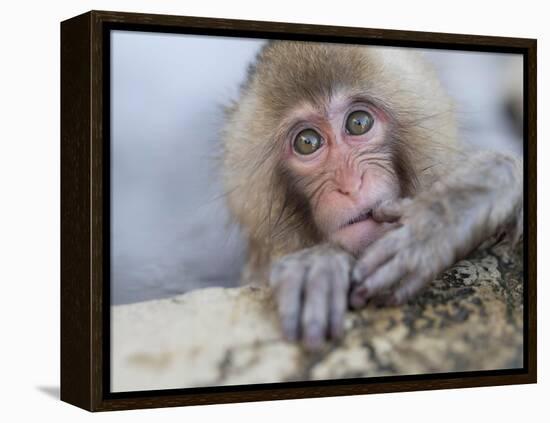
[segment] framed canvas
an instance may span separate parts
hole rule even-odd
[[[61,22],[61,400],[93,411],[532,383],[536,380],[536,40],[528,39],[96,11]],[[362,200],[361,212],[340,217]]]

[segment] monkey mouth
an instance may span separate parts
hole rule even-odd
[[[366,209],[346,221],[337,229],[329,235],[329,241],[334,242],[353,254],[360,254],[369,245],[381,236],[385,231],[384,225],[375,221],[373,217],[373,210],[377,207],[371,204],[370,208]]]
[[[347,222],[343,225],[342,224],[342,228],[356,224],[367,220],[371,218],[372,216],[372,209],[370,208],[355,217],[354,217]]]

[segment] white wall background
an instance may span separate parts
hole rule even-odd
[[[111,53],[111,95],[112,261],[111,296],[113,305],[169,296],[208,286],[237,286],[243,261],[243,244],[236,225],[231,225],[225,205],[219,169],[220,139],[219,134],[224,120],[222,107],[238,96],[238,88],[245,78],[247,68],[263,44],[263,40],[120,31],[112,33]],[[522,143],[503,107],[511,86],[522,90],[522,55],[437,50],[419,50],[434,65],[455,101],[463,142],[487,148],[511,150],[521,155]],[[509,77],[512,64],[520,71]]]
[[[164,297],[207,286],[235,286],[238,282],[243,260],[243,244],[236,225],[231,225],[225,205],[218,164],[221,145],[219,135],[223,120],[223,106],[236,97],[249,65],[262,44],[261,40],[120,31],[112,33],[111,123],[112,233],[112,270],[111,297],[114,304]]]
[[[1,279],[3,288],[0,327],[2,331],[0,370],[2,377],[0,419],[4,421],[48,420],[61,421],[115,421],[148,422],[152,419],[164,421],[208,421],[277,422],[301,419],[318,422],[332,422],[346,419],[358,421],[486,422],[546,421],[549,415],[548,398],[550,370],[548,363],[549,290],[547,282],[550,278],[546,257],[550,249],[550,230],[546,218],[550,213],[550,201],[545,191],[550,180],[548,136],[549,84],[546,77],[549,73],[550,49],[548,45],[550,31],[544,2],[527,0],[522,2],[464,0],[459,2],[424,1],[392,1],[369,3],[344,0],[330,3],[283,0],[255,3],[245,0],[222,1],[116,0],[57,2],[22,1],[5,3],[1,28],[2,52],[0,87],[2,111],[2,134],[0,158],[0,180],[2,196],[0,227],[2,255]],[[527,37],[539,38],[539,122],[538,126],[539,176],[539,247],[538,292],[539,314],[539,385],[531,385],[349,397],[123,412],[91,415],[54,399],[59,387],[59,73],[59,21],[93,8],[104,9],[355,26]]]

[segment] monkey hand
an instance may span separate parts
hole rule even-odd
[[[352,272],[352,285],[350,295],[350,305],[354,308],[362,307],[369,300],[386,305],[395,305],[403,303],[412,297],[451,265],[471,253],[484,240],[500,232],[505,232],[512,228],[512,235],[517,239],[521,233],[523,212],[522,161],[508,155],[486,152],[470,158],[469,166],[464,165],[454,172],[450,172],[447,178],[434,183],[430,190],[420,193],[415,197],[382,203],[379,208],[373,211],[373,220],[380,222],[397,222],[396,226],[368,247],[358,260]]]
[[[311,351],[318,350],[323,344],[326,338],[336,339],[342,335],[345,314],[347,310],[351,268],[353,259],[348,253],[337,247],[326,244],[302,250],[285,256],[276,261],[272,267],[270,277],[270,284],[274,290],[282,328],[286,339],[293,341],[301,339],[307,349]]]
[[[411,199],[407,198],[383,204],[373,212],[373,219],[382,222],[397,222],[396,227],[369,246],[357,262],[352,274],[353,284],[350,295],[350,305],[354,308],[362,307],[370,300],[382,305],[396,305],[405,302],[430,282],[441,271],[451,264],[455,255],[452,240],[456,238],[455,234],[451,234],[452,230],[446,223],[444,218],[437,213],[437,208],[422,199]]]

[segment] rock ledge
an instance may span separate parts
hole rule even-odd
[[[112,307],[112,387],[113,392],[227,385],[234,385],[341,378],[518,368],[523,366],[523,273],[521,247],[512,253],[504,246],[496,246],[459,263],[434,282],[425,293],[405,306],[393,308],[367,308],[361,312],[349,313],[346,319],[346,334],[340,342],[327,345],[323,351],[309,355],[298,346],[284,341],[281,337],[274,306],[268,289],[248,287],[227,289],[209,288],[166,299]]]

